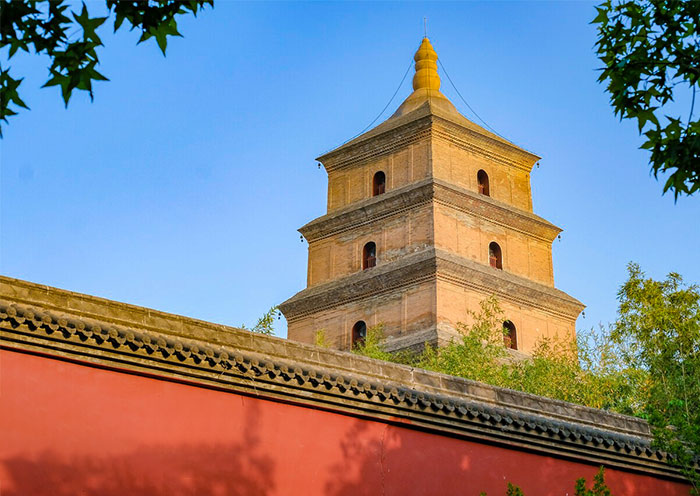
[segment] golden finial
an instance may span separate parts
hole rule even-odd
[[[437,70],[437,55],[428,38],[424,37],[421,44],[414,57],[416,71],[413,80],[413,90],[426,89],[437,92],[440,88],[441,82]]]
[[[414,91],[407,97],[394,114],[394,116],[400,116],[411,112],[421,107],[427,103],[431,111],[438,109],[458,116],[459,114],[452,104],[440,91],[441,82],[437,70],[437,63],[438,57],[430,42],[429,38],[425,36],[414,56],[415,64],[415,74],[413,80],[413,87]]]

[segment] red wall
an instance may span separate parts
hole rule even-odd
[[[492,496],[505,495],[506,480],[520,485],[528,496],[573,494],[574,480],[582,476],[592,479],[596,467],[455,439],[342,415],[123,373],[10,351],[0,351],[0,492],[1,496],[28,495],[249,495],[409,495],[442,494],[478,495],[481,490]],[[642,476],[607,470],[607,480],[615,495],[688,495],[687,486]]]

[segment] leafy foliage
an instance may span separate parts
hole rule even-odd
[[[59,86],[66,107],[74,90],[87,91],[93,99],[93,81],[107,81],[106,77],[96,70],[99,63],[98,48],[103,45],[97,31],[109,17],[115,17],[113,26],[115,32],[127,21],[131,28],[141,32],[139,43],[154,37],[164,56],[166,51],[168,36],[181,36],[177,28],[177,16],[189,13],[196,14],[207,5],[213,6],[213,0],[163,0],[131,1],[105,0],[108,13],[107,17],[91,17],[85,2],[79,13],[69,9],[69,2],[50,0],[0,0],[0,48],[8,47],[8,60],[12,59],[18,51],[46,55],[49,59],[49,78],[43,87]],[[17,114],[18,108],[28,108],[19,95],[18,90],[23,78],[17,79],[10,75],[9,68],[0,68],[0,122],[7,122],[7,118]]]
[[[576,481],[575,488],[575,492],[574,496],[612,496],[610,489],[606,486],[605,480],[604,467],[601,466],[598,473],[594,477],[594,484],[592,489],[586,489],[586,482],[585,478],[581,478]]]
[[[650,164],[656,178],[659,172],[670,173],[662,191],[672,190],[676,198],[683,193],[690,195],[700,189],[700,119],[693,119],[696,90],[700,76],[700,32],[700,2],[692,0],[605,0],[597,9],[597,15],[593,21],[598,27],[597,53],[604,66],[598,81],[606,83],[614,112],[622,119],[636,119],[639,131],[647,138],[641,147],[651,151]],[[665,115],[670,103],[677,99],[679,86],[687,88],[693,99],[686,122],[678,115]]]
[[[321,330],[316,331],[315,335],[314,344],[319,347],[324,348],[328,348],[330,347],[330,343],[328,341],[327,335],[325,330],[323,329],[319,329]]]
[[[440,348],[429,346],[421,353],[400,352],[391,354],[383,349],[382,325],[369,329],[366,341],[355,349],[356,353],[378,359],[391,361],[508,388],[598,408],[610,409],[627,414],[640,414],[642,405],[638,392],[647,383],[648,375],[645,371],[630,367],[621,359],[619,346],[614,343],[605,329],[601,329],[600,334],[580,332],[576,343],[542,338],[529,359],[512,355],[504,346],[502,323],[505,319],[498,303],[493,297],[483,301],[478,312],[471,312],[467,316],[471,323],[457,325],[461,333],[459,338]]]
[[[531,357],[524,359],[511,356],[503,344],[502,313],[494,298],[483,301],[479,311],[469,315],[470,325],[460,325],[461,337],[441,348],[428,347],[420,354],[389,354],[382,346],[382,326],[369,330],[367,341],[354,351],[373,358],[392,361],[552,398],[646,418],[653,429],[656,446],[670,454],[673,463],[679,466],[697,492],[699,485],[697,461],[700,450],[700,291],[697,285],[686,285],[678,274],[672,273],[662,282],[647,278],[637,264],[629,264],[629,278],[619,291],[618,319],[610,328],[602,328],[597,332],[579,332],[577,342],[543,339],[538,342]],[[594,490],[603,484],[602,475]]]
[[[612,337],[615,341],[624,345],[624,359],[640,370],[648,372],[650,380],[647,388],[641,390],[644,414],[653,428],[657,446],[673,455],[674,463],[678,465],[693,484],[697,494],[700,485],[700,478],[697,471],[697,458],[700,453],[700,291],[697,285],[686,285],[679,274],[671,273],[664,281],[656,281],[646,277],[637,264],[630,264],[628,269],[630,276],[619,292],[620,307],[618,319],[614,326]]]
[[[416,355],[408,351],[402,351],[393,353],[385,351],[383,344],[384,338],[384,331],[383,324],[377,324],[379,325],[368,328],[366,334],[365,339],[357,343],[353,350],[354,353],[376,359],[409,365],[415,365]]]
[[[632,367],[622,359],[619,345],[612,341],[609,330],[602,328],[596,333],[589,331],[579,331],[576,343],[543,338],[537,343],[531,359],[518,362],[510,366],[510,373],[506,387],[596,408],[611,410],[630,415],[640,415],[642,411],[642,401],[639,393],[647,385],[648,377],[646,371]]]
[[[491,384],[502,386],[507,386],[509,373],[507,362],[508,353],[504,345],[502,322],[505,320],[497,300],[493,297],[482,301],[479,312],[468,312],[467,316],[472,325],[458,324],[458,329],[461,333],[460,339],[452,342],[440,348],[427,347],[417,363],[420,367],[453,375],[464,377]]]
[[[507,486],[506,496],[524,496],[524,494],[522,490],[517,486],[516,486],[509,482]]]
[[[594,484],[592,489],[586,489],[586,479],[582,478],[578,479],[575,484],[575,491],[574,496],[613,496],[605,481],[604,467],[601,466],[598,473],[594,477]],[[506,492],[506,496],[525,496],[521,488],[508,482]],[[479,496],[487,496],[486,492],[481,492]]]
[[[255,326],[248,328],[243,323],[240,327],[241,329],[248,330],[252,332],[267,335],[275,335],[274,324],[275,320],[279,317],[279,311],[277,306],[273,306],[262,316],[258,320]]]

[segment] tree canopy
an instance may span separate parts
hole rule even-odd
[[[597,15],[593,21],[598,27],[597,54],[603,66],[599,81],[605,83],[615,115],[623,119],[636,120],[639,132],[646,138],[641,147],[650,151],[651,170],[656,178],[659,173],[669,174],[662,191],[672,191],[677,199],[680,194],[690,195],[700,189],[700,120],[694,117],[695,98],[700,74],[700,2],[692,0],[607,0],[597,7]],[[690,98],[690,103],[681,116],[680,110],[672,105],[684,91]]]
[[[700,484],[698,461],[700,454],[700,291],[698,286],[684,283],[680,275],[672,273],[660,281],[648,278],[636,263],[628,266],[629,277],[618,293],[619,306],[617,320],[608,327],[589,332],[578,331],[577,342],[540,338],[531,357],[523,360],[513,359],[504,345],[503,313],[494,297],[483,301],[479,311],[465,315],[466,324],[459,324],[460,337],[440,349],[429,346],[421,353],[400,352],[391,354],[383,349],[382,326],[369,329],[365,340],[356,347],[355,352],[373,358],[397,362],[539,395],[640,417],[647,419],[654,433],[655,445],[671,455],[671,461],[679,467],[693,485],[696,495]]]
[[[107,15],[103,17],[91,16],[84,2],[79,10],[71,10],[71,3],[63,0],[0,0],[0,49],[7,47],[8,62],[20,51],[49,56],[48,79],[43,87],[59,86],[66,107],[74,90],[86,91],[93,99],[93,81],[108,81],[106,77],[96,69],[99,64],[98,48],[103,45],[97,31],[109,18],[113,18],[113,28],[116,33],[127,22],[131,29],[141,33],[139,43],[154,38],[161,51],[165,55],[169,36],[180,36],[177,23],[178,17],[185,14],[195,15],[207,5],[213,6],[213,0],[158,0],[136,1],[105,0]],[[2,136],[2,123],[17,113],[20,108],[28,108],[20,95],[19,89],[23,78],[10,74],[10,67],[0,66],[0,136]]]
[[[630,263],[628,280],[619,291],[619,316],[612,329],[611,338],[616,343],[621,344],[621,358],[633,368],[648,372],[648,381],[638,393],[643,407],[643,412],[653,429],[657,446],[673,455],[675,461],[693,483],[696,491],[700,488],[700,479],[696,465],[700,451],[700,288],[696,285],[686,285],[679,274],[670,273],[664,281],[656,281],[645,276],[638,265]]]

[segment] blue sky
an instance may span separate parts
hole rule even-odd
[[[555,284],[588,306],[577,327],[586,329],[615,318],[617,290],[626,277],[626,263],[636,261],[654,278],[676,270],[689,281],[700,282],[700,196],[674,201],[651,176],[635,125],[614,118],[603,87],[597,82],[593,4],[581,2],[406,3],[239,3],[219,1],[214,9],[181,21],[182,39],[171,40],[165,59],[153,42],[135,46],[137,35],[126,31],[113,35],[108,24],[102,30],[101,70],[112,81],[97,84],[93,104],[86,95],[76,94],[65,111],[57,88],[39,89],[47,77],[46,60],[33,56],[13,59],[13,74],[27,76],[21,87],[30,110],[12,119],[1,144],[0,271],[5,275],[230,325],[253,324],[262,313],[305,287],[307,247],[295,229],[325,212],[326,176],[313,159],[358,133],[378,115],[396,89],[422,36],[424,15],[428,17],[428,33],[448,73],[468,102],[490,126],[517,144],[544,157],[532,176],[534,211],[564,229],[561,240],[554,243]],[[443,76],[443,91],[468,118],[475,119]],[[389,116],[411,91],[408,78],[380,121]],[[278,322],[278,334],[286,335],[284,319]],[[101,4],[87,2],[97,12]]]

